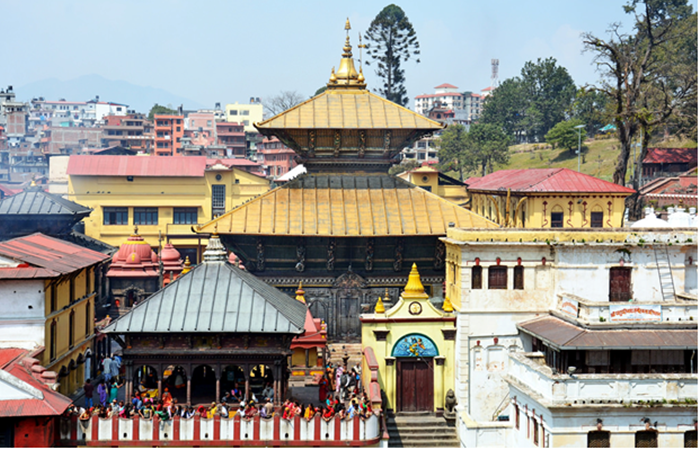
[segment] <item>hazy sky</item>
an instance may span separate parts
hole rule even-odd
[[[352,26],[350,34],[356,59],[358,32],[364,33],[374,16],[389,3],[365,0],[343,1],[276,1],[140,0],[134,1],[0,0],[4,42],[1,47],[0,86],[25,84],[51,77],[67,80],[91,73],[144,86],[158,87],[212,107],[214,103],[247,102],[251,96],[265,98],[290,89],[308,97],[327,82],[332,66],[338,67],[345,36],[344,23],[348,16]],[[590,31],[604,38],[610,22],[621,21],[629,31],[632,18],[622,11],[623,0],[534,0],[446,1],[406,0],[398,2],[414,26],[420,43],[421,63],[405,63],[409,99],[423,93],[432,93],[434,86],[447,82],[463,90],[478,91],[490,85],[491,58],[500,59],[500,80],[518,75],[525,62],[551,56],[568,69],[578,86],[598,80],[590,54],[582,54],[581,33]],[[364,67],[369,89],[378,85],[373,68]]]

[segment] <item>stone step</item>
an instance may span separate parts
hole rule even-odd
[[[428,439],[414,440],[403,440],[390,438],[387,445],[392,448],[410,447],[431,448],[460,448],[460,443],[457,438],[447,441],[436,441]]]
[[[387,430],[391,435],[395,434],[400,435],[423,435],[446,434],[454,433],[455,432],[454,428],[443,426],[435,425],[437,426],[427,426],[418,428],[412,427],[400,427],[392,426],[387,424]]]

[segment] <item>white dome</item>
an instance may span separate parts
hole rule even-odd
[[[671,228],[671,225],[667,222],[661,219],[656,217],[653,208],[645,208],[645,217],[642,219],[632,224],[630,228]]]

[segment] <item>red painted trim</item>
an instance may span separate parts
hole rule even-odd
[[[298,415],[294,417],[294,428],[293,435],[294,441],[299,441],[301,438],[300,434],[301,424],[301,416]]]
[[[193,440],[195,441],[199,441],[201,437],[201,417],[196,415],[195,415],[194,419],[193,436]]]
[[[280,426],[281,418],[279,414],[275,414],[273,417],[274,424],[273,427],[273,437],[275,441],[280,441],[280,435],[281,431],[280,430]]]
[[[438,318],[388,318],[382,319],[366,318],[362,318],[359,320],[363,323],[387,323],[410,322],[456,322],[456,317],[440,317]]]
[[[154,413],[152,416],[152,424],[153,428],[152,432],[153,440],[156,441],[160,441],[159,428],[159,423],[160,421],[158,416]]]
[[[71,430],[70,437],[71,441],[77,441],[77,434],[78,416],[73,415],[72,417],[71,415]]]
[[[359,440],[360,438],[360,417],[356,415],[353,419],[353,440]]]
[[[181,433],[180,434],[181,423],[180,416],[176,415],[173,419],[173,425],[172,429],[173,437],[172,435],[173,440],[177,439],[178,440],[180,439]]]
[[[286,447],[290,446],[290,442],[286,440],[256,440],[234,441],[193,440],[173,441],[145,441],[111,440],[109,441],[89,441],[84,444],[89,447],[200,447],[219,447],[223,446],[232,447]],[[369,440],[352,440],[348,441],[328,440],[319,441],[307,440],[294,442],[294,447],[361,447],[372,446],[379,443],[380,437]]]
[[[119,419],[117,418],[112,420],[112,439],[118,439],[120,438],[119,433]]]
[[[92,435],[91,440],[93,441],[97,441],[99,437],[99,420],[98,416],[93,416],[92,420],[91,437]]]
[[[215,415],[217,416],[214,416],[213,429],[213,440],[217,440],[217,441],[221,439],[221,435],[220,431],[221,427],[221,418],[219,415]]]
[[[136,441],[138,441],[140,437],[140,417],[136,415],[133,419],[132,424],[132,439]]]
[[[321,439],[321,416],[317,414],[314,418],[314,440],[318,440],[317,441]]]
[[[260,416],[254,416],[253,419],[253,439],[256,440],[260,440],[260,429],[261,425],[260,420]]]
[[[234,424],[233,439],[237,441],[241,439],[241,418],[239,415],[235,415],[233,421]]]
[[[334,440],[338,441],[340,440],[341,432],[341,421],[340,417],[336,415],[334,418],[335,423],[334,432]]]

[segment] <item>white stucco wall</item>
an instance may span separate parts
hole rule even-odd
[[[0,347],[14,347],[31,349],[35,347],[44,345],[45,299],[44,280],[0,280]]]

